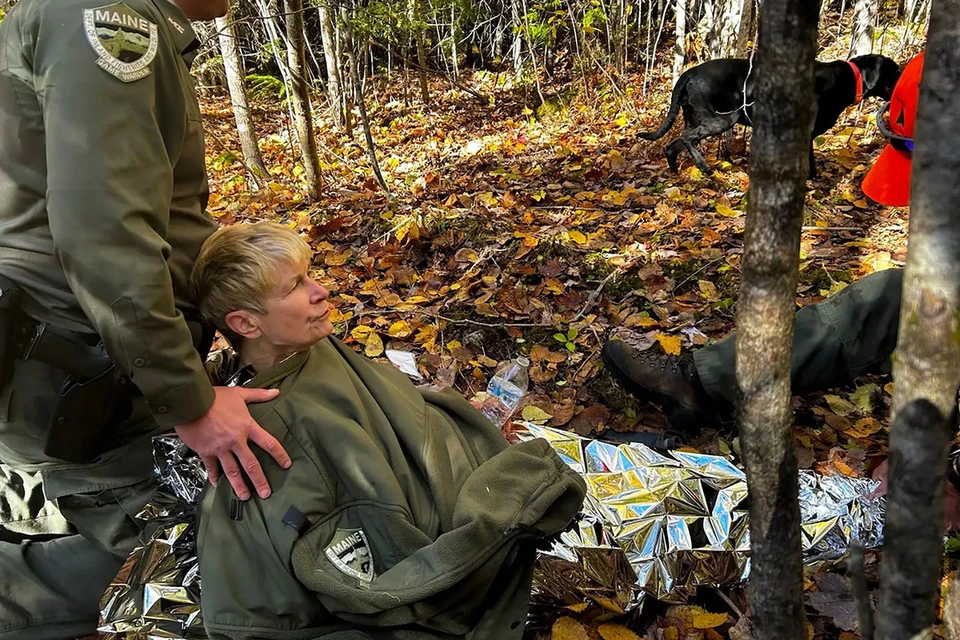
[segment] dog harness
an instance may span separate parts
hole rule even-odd
[[[848,60],[847,62],[854,74],[856,81],[856,87],[855,104],[860,103],[863,99],[863,80],[861,72],[855,63]]]

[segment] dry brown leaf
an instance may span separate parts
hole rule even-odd
[[[679,356],[681,351],[681,337],[657,332],[656,339],[659,342],[665,353],[672,355]]]
[[[562,617],[554,622],[551,632],[551,640],[590,640],[587,632],[583,625],[570,617]]]
[[[530,349],[529,359],[534,363],[543,361],[547,358],[547,354],[551,351],[546,347],[542,345],[535,345]]]
[[[704,280],[698,280],[698,286],[701,293],[704,298],[710,301],[715,300],[719,298],[719,293],[716,287],[712,282]]]
[[[603,640],[640,640],[639,636],[632,631],[622,625],[618,624],[606,623],[599,626],[597,630]]]

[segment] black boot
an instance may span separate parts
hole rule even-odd
[[[611,339],[604,345],[601,356],[605,366],[621,386],[638,399],[655,401],[673,407],[681,407],[709,416],[719,409],[718,403],[710,397],[701,384],[691,355],[673,356],[649,350],[639,351],[621,339]]]

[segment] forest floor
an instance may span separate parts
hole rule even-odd
[[[209,95],[202,98],[212,193],[209,210],[223,223],[270,218],[306,232],[315,247],[315,277],[332,292],[336,335],[374,358],[391,348],[414,351],[425,379],[447,378],[468,397],[484,389],[498,363],[523,353],[533,362],[525,416],[585,435],[667,428],[667,418],[658,406],[632,399],[604,371],[598,355],[605,339],[624,331],[641,347],[681,354],[728,335],[734,324],[749,172],[744,130],[736,130],[729,161],[719,157],[717,139],[700,145],[715,172],[703,176],[685,154],[679,175],[669,172],[661,149],[679,130],[656,142],[641,141],[636,133],[657,128],[671,98],[669,72],[652,73],[644,91],[644,75],[560,76],[541,90],[517,85],[511,73],[473,72],[462,82],[491,98],[485,103],[438,80],[431,82],[430,103],[421,104],[411,76],[408,101],[404,99],[402,74],[373,83],[368,107],[378,158],[392,196],[387,198],[373,179],[359,126],[350,137],[335,132],[326,114],[316,122],[325,187],[320,201],[307,202],[301,182],[302,170],[286,127],[286,105],[257,101],[254,111],[261,147],[273,179],[268,188],[250,194],[238,156],[239,144],[228,99]],[[884,144],[871,120],[877,104],[849,108],[835,127],[815,142],[819,177],[809,182],[801,249],[798,306],[814,303],[874,271],[904,264],[908,210],[878,206],[865,198],[859,183]],[[856,476],[867,475],[886,452],[891,385],[889,378],[869,378],[852,385],[794,399],[801,467]],[[692,607],[652,607],[626,623],[638,636],[671,640],[731,637],[735,614],[708,629],[694,629]],[[811,637],[853,639],[848,601],[841,604],[808,605]],[[554,638],[629,638],[595,611],[570,611],[570,620],[555,628]],[[736,454],[740,445],[732,424],[708,425],[688,443],[704,453]],[[808,594],[819,590],[821,576],[810,576]],[[744,610],[746,600],[737,591],[730,596]]]

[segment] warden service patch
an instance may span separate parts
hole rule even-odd
[[[343,573],[359,580],[363,583],[368,584],[374,579],[375,575],[372,557],[366,535],[361,529],[337,529],[330,543],[325,549],[325,554],[332,563]]]
[[[101,7],[84,10],[84,25],[87,39],[98,55],[97,64],[110,74],[125,82],[132,82],[143,78],[150,74],[149,66],[156,54],[158,46],[158,27],[122,2]]]

